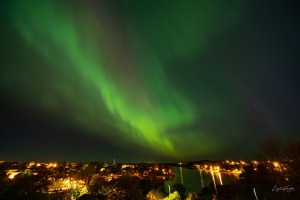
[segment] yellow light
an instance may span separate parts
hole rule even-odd
[[[16,175],[20,173],[21,172],[15,172],[11,173],[8,177],[9,179],[13,179]]]
[[[279,163],[277,162],[273,162],[274,167],[277,167],[275,168],[279,167]]]
[[[9,179],[13,179],[15,175],[16,174],[10,174],[8,177]]]
[[[218,172],[219,172],[220,167],[218,166],[214,166],[214,170]]]
[[[222,173],[218,172],[219,180],[221,185],[223,185],[221,174]]]
[[[19,172],[15,169],[11,169],[13,170],[7,170],[9,171],[5,174],[7,175],[9,179],[14,179],[15,176],[20,173],[21,172]]]

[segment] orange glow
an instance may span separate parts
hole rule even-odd
[[[21,172],[15,172],[11,173],[8,177],[9,179],[13,179],[16,175],[20,173]]]
[[[274,167],[277,167],[275,168],[279,167],[279,163],[277,162],[273,162]]]
[[[21,172],[16,171],[18,170],[16,169],[10,169],[12,170],[7,170],[9,171],[5,174],[7,175],[9,179],[14,179],[15,176]]]

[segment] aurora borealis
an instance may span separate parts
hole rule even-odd
[[[299,24],[297,20],[298,3],[279,1],[269,3],[262,1],[233,1],[229,4],[222,1],[84,1],[7,1],[1,2],[1,51],[1,66],[0,83],[2,108],[0,126],[2,139],[0,150],[0,158],[13,160],[32,159],[90,160],[111,160],[115,158],[122,161],[161,161],[203,159],[221,159],[226,157],[249,158],[259,141],[266,135],[274,135],[290,138],[296,137],[299,132],[299,80],[297,76],[299,65]]]

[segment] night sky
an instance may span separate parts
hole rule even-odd
[[[225,1],[133,0],[97,1],[25,0],[2,0],[0,4],[0,56],[0,137],[0,160],[13,160],[17,161],[40,160],[111,161],[115,158],[117,162],[161,162],[209,159],[251,159],[258,144],[265,136],[278,136],[284,139],[297,139],[300,134],[300,44],[299,1],[257,1],[247,0]]]

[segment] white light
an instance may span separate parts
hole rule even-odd
[[[253,191],[255,195],[256,200],[258,200],[255,188],[253,188]]]

